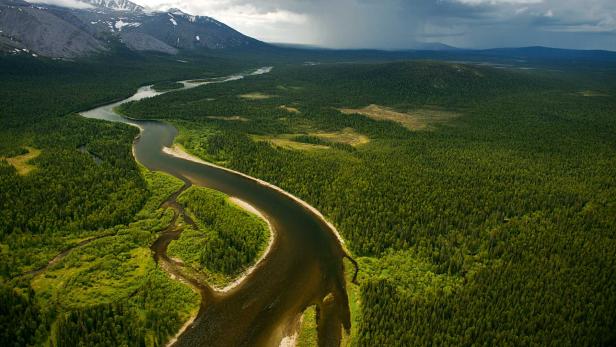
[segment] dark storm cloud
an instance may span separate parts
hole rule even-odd
[[[214,16],[250,35],[269,41],[309,43],[331,47],[410,48],[421,42],[437,41],[463,47],[481,47],[543,45],[574,48],[598,48],[616,50],[616,0],[392,0],[159,0],[137,0],[137,2],[157,8],[176,7],[195,13]]]

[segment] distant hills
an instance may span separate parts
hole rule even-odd
[[[524,59],[560,60],[581,60],[604,61],[612,61],[616,60],[616,52],[601,50],[580,50],[564,49],[536,46],[531,47],[511,48],[504,48],[490,49],[478,51],[482,54],[491,56],[495,56]]]
[[[81,0],[87,8],[79,9],[39,4],[33,4],[20,0],[0,0],[0,52],[11,54],[29,54],[54,58],[75,58],[109,51],[115,43],[120,43],[135,51],[148,51],[175,54],[183,50],[246,48],[266,46],[266,44],[242,34],[230,27],[210,17],[190,15],[177,9],[161,12],[151,12],[140,6],[127,0]]]
[[[573,64],[586,61],[616,63],[616,52],[567,50],[542,47],[504,48],[482,50],[462,49],[439,43],[416,43],[413,49],[400,51],[356,50],[332,50],[311,46],[283,44],[271,45],[247,36],[210,17],[192,15],[175,8],[164,11],[151,11],[128,0],[75,0],[79,8],[72,8],[30,3],[23,0],[0,0],[0,54],[41,56],[50,58],[73,59],[108,52],[119,45],[138,52],[154,52],[175,55],[183,52],[224,51],[231,49],[253,50],[261,52],[275,53],[281,56],[299,56],[311,52],[316,60],[320,57],[341,57],[352,59],[357,56],[372,59],[388,58],[405,59],[438,59],[464,61],[495,61],[513,64],[535,61],[555,61]]]

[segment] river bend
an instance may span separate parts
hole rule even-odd
[[[178,132],[176,128],[166,122],[128,119],[114,112],[114,108],[125,102],[138,100],[163,94],[153,90],[150,85],[139,89],[136,94],[125,100],[106,105],[81,113],[84,117],[124,123],[139,127],[142,131],[134,143],[133,152],[137,160],[150,170],[166,172],[191,184],[211,188],[240,199],[255,207],[270,223],[275,232],[275,238],[270,251],[254,270],[237,286],[225,293],[208,290],[201,290],[201,307],[195,320],[177,339],[174,346],[279,346],[284,337],[294,332],[302,313],[308,306],[317,305],[319,312],[318,334],[320,346],[339,346],[342,328],[350,329],[350,318],[343,264],[344,251],[331,227],[316,213],[286,194],[246,176],[220,168],[173,156],[163,152],[164,147],[171,147]],[[249,73],[204,81],[183,81],[184,89],[199,87],[213,83],[229,83],[247,77],[254,78],[271,70],[268,66]]]

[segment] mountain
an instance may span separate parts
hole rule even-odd
[[[437,51],[451,51],[458,50],[458,48],[445,44],[437,42],[423,42],[419,43],[416,43],[413,49],[416,50]]]
[[[33,6],[21,0],[0,0],[0,52],[31,54],[52,57],[73,58],[108,50],[107,44],[96,38],[91,32],[87,30],[87,26],[75,18],[70,18],[70,12],[65,13],[64,18],[51,11]]]
[[[92,7],[80,9],[38,4],[31,4],[22,0],[0,0],[0,52],[11,54],[30,54],[56,58],[64,58],[71,59],[109,51],[115,42],[120,42],[133,51],[152,51],[170,54],[176,54],[181,51],[214,50],[261,47],[267,45],[242,34],[230,27],[210,17],[204,16],[194,16],[177,9],[153,12],[127,0],[79,0]]]
[[[126,0],[79,0],[82,2],[92,5],[96,7],[101,8],[118,11],[141,12],[145,10],[143,7],[130,1]]]

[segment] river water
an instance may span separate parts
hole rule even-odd
[[[323,219],[287,195],[247,177],[223,169],[168,155],[162,151],[164,147],[171,147],[178,130],[167,122],[127,119],[112,110],[124,102],[140,100],[162,94],[147,86],[139,89],[136,94],[125,100],[96,108],[82,113],[83,117],[126,123],[141,128],[140,136],[135,140],[133,149],[136,159],[150,170],[165,172],[196,185],[211,188],[240,199],[255,207],[269,220],[275,231],[275,237],[271,250],[255,270],[239,285],[227,292],[221,293],[210,290],[202,291],[202,301],[199,313],[193,324],[180,335],[174,346],[279,346],[284,337],[295,331],[300,316],[308,306],[317,305],[319,313],[319,346],[339,346],[342,328],[350,329],[350,318],[343,264],[344,251],[333,231]],[[193,88],[213,83],[231,83],[236,80],[269,72],[271,68],[267,67],[248,73],[204,81],[183,81],[184,89]]]

